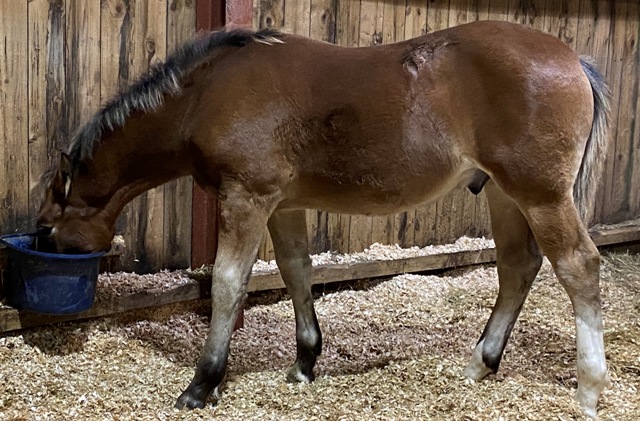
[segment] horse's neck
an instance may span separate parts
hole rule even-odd
[[[179,125],[175,123],[176,114],[170,118],[171,112],[164,110],[154,113],[150,113],[129,118],[125,126],[116,130],[105,137],[95,153],[89,170],[94,187],[86,186],[85,195],[101,197],[108,202],[105,209],[116,216],[129,201],[144,192],[188,173],[188,161],[183,157],[184,144]]]

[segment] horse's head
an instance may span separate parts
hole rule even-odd
[[[114,235],[114,227],[104,216],[99,207],[91,206],[81,195],[82,188],[77,171],[73,171],[68,155],[62,153],[60,163],[54,170],[46,187],[45,196],[40,208],[37,221],[38,233],[38,250],[61,253],[88,253],[110,249],[111,241]]]

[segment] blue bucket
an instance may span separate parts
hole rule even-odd
[[[105,252],[100,252],[88,254],[57,254],[40,252],[35,250],[36,234],[15,234],[0,237],[0,241],[7,246],[8,256],[8,269],[5,278],[4,287],[8,303],[18,309],[25,309],[40,313],[53,314],[73,314],[87,310],[93,305],[100,261]]]

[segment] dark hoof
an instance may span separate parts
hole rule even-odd
[[[196,398],[191,395],[188,391],[184,391],[179,397],[175,405],[175,408],[180,409],[186,409],[190,410],[195,409],[201,409],[205,407],[205,400]]]

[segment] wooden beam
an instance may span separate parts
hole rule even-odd
[[[196,31],[201,31],[214,30],[224,26],[225,20],[226,0],[196,0]]]
[[[194,280],[165,290],[145,290],[107,300],[99,301],[89,310],[80,314],[64,316],[49,316],[25,311],[21,311],[8,307],[0,307],[0,332],[4,332],[72,320],[82,320],[177,303],[210,298],[211,280],[206,279],[201,281]],[[315,266],[312,273],[312,284],[319,284],[396,275],[404,273],[413,273],[447,269],[485,263],[495,262],[495,249],[467,251],[385,261],[365,261],[347,264],[334,264]],[[640,225],[592,231],[591,236],[599,247],[640,242]],[[272,273],[256,274],[251,277],[248,289],[253,292],[265,290],[285,288],[278,271]]]
[[[635,242],[640,241],[640,225],[629,225],[631,226],[609,229],[594,230],[590,231],[590,235],[596,246],[607,246]]]
[[[141,291],[103,301],[97,301],[91,309],[79,314],[59,316],[44,315],[26,311],[19,311],[10,307],[0,308],[0,332],[4,332],[42,325],[74,320],[82,320],[136,310],[201,299],[210,298],[211,279],[200,280],[195,280],[164,290],[154,289]],[[328,265],[313,267],[312,284],[316,284],[394,275],[402,273],[436,270],[490,262],[495,261],[495,250],[490,249],[478,251],[469,251],[387,261],[366,261],[349,264]],[[248,288],[249,292],[285,288],[278,271],[272,273],[256,274],[251,277]]]
[[[191,237],[192,241],[191,254],[191,267],[197,268],[214,262],[217,249],[217,197],[213,194],[209,194],[200,187],[194,183],[192,192],[193,196],[192,203],[192,220]],[[225,14],[226,0],[196,0],[196,32],[214,30],[223,26],[225,21]]]
[[[253,0],[226,0],[225,17],[225,25],[229,25],[237,27],[242,27],[251,28],[253,24]]]

